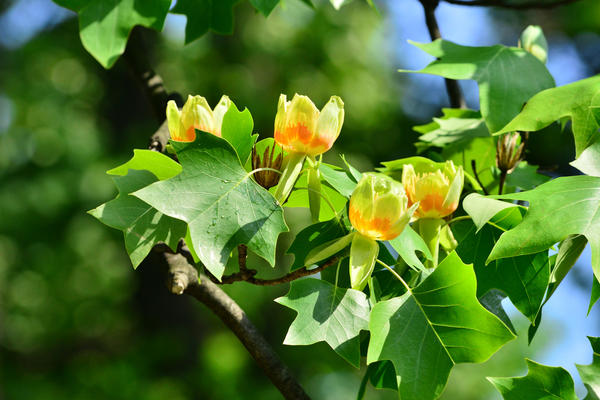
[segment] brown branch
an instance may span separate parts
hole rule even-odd
[[[497,7],[513,9],[547,9],[569,4],[580,0],[559,0],[554,2],[542,1],[530,1],[519,3],[508,2],[501,0],[471,0],[473,1],[465,0],[443,0],[448,3],[457,5],[470,6],[478,6]]]
[[[287,366],[282,362],[268,342],[264,338],[237,303],[232,299],[221,289],[204,276],[200,279],[196,270],[188,261],[184,255],[165,252],[164,256],[168,267],[168,286],[171,292],[177,294],[186,293],[204,304],[223,321],[228,328],[235,334],[270,380],[278,389],[286,400],[306,400],[310,398],[296,380]]]
[[[441,39],[441,35],[435,14],[435,10],[439,4],[439,0],[419,0],[423,7],[425,15],[425,20],[432,41],[437,39]],[[446,89],[450,102],[451,108],[466,108],[466,102],[457,81],[451,79],[445,78]]]
[[[257,271],[253,269],[241,268],[239,272],[224,276],[219,280],[207,271],[206,274],[210,280],[217,284],[231,284],[240,281],[249,283],[260,286],[272,286],[290,282],[300,278],[316,274],[335,264],[339,259],[339,257],[332,257],[319,267],[312,269],[308,269],[304,267],[291,272],[281,277],[272,279],[267,279],[255,278]]]

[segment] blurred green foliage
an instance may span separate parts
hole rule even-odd
[[[161,274],[150,259],[134,272],[128,260],[120,233],[98,223],[84,212],[113,197],[115,188],[104,171],[129,159],[133,148],[144,148],[157,125],[149,105],[122,58],[107,72],[81,46],[76,19],[68,19],[42,32],[20,48],[0,47],[0,398],[15,399],[279,399],[279,395],[230,331],[214,316],[190,299],[167,294]],[[404,93],[394,49],[399,39],[393,35],[384,5],[379,15],[362,2],[353,2],[337,12],[328,4],[318,1],[314,11],[297,0],[288,0],[266,19],[247,4],[236,8],[235,34],[228,37],[209,34],[185,47],[182,43],[183,20],[171,20],[164,35],[149,33],[146,37],[154,65],[170,91],[204,95],[214,105],[224,92],[241,108],[247,106],[253,114],[256,132],[270,137],[279,93],[310,95],[319,107],[334,93],[345,100],[347,118],[333,154],[343,152],[360,171],[372,168],[377,162],[414,154],[413,141],[419,136],[410,129],[418,123],[405,115],[400,100]],[[239,283],[226,289],[242,306],[315,399],[346,399],[355,397],[361,375],[321,343],[308,347],[286,347],[281,344],[294,314],[271,301],[286,292],[286,287],[262,288]],[[482,366],[461,366],[453,372],[444,399],[486,399],[494,389],[481,378],[486,375],[504,376],[524,371],[523,354],[533,355],[544,344],[541,336],[531,349],[524,342],[512,343]],[[530,18],[552,15],[554,31],[573,35],[592,71],[600,69],[591,41],[579,33],[600,29],[589,0],[552,14],[531,14]],[[393,392],[368,390],[367,399],[396,398]],[[511,14],[515,39],[520,29],[513,26],[522,15]],[[11,6],[0,2],[0,11],[7,13]],[[281,271],[265,271],[266,275],[277,275]],[[325,161],[339,163],[334,155]],[[501,10],[499,18],[510,14]]]

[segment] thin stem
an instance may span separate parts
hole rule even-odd
[[[378,259],[376,261],[387,269],[404,285],[408,292],[409,290],[409,293],[411,289],[410,288],[408,285],[398,273],[392,268],[386,264],[382,261]]]
[[[326,202],[329,206],[331,210],[334,214],[336,219],[339,220],[339,215],[335,209],[335,208],[331,202],[322,192],[313,190],[313,189],[307,187],[305,188],[296,188],[296,190],[306,190],[310,192],[317,192]]]
[[[456,222],[463,220],[468,220],[473,218],[468,215],[464,215],[466,216],[462,216],[456,217],[446,222],[448,223],[445,224],[449,225]]]
[[[248,269],[232,274],[223,276],[220,281],[206,270],[206,274],[213,283],[220,284],[231,284],[240,281],[245,282],[259,286],[272,286],[290,282],[307,276],[313,275],[322,271],[338,262],[340,259],[337,257],[333,257],[318,267],[313,269],[309,269],[303,267],[278,278],[270,279],[255,278],[257,271],[253,269]]]
[[[471,165],[473,173],[474,176],[477,182],[480,186],[481,187],[483,192],[485,195],[489,195],[489,193],[486,189],[484,185],[482,183],[478,175],[478,174],[476,166],[476,160],[472,159],[471,161]]]
[[[503,191],[504,186],[507,176],[507,171],[505,170],[501,170],[500,174],[499,181],[498,195],[501,195]]]

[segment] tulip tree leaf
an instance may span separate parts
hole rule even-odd
[[[463,46],[440,39],[426,44],[410,42],[437,59],[420,71],[401,71],[424,73],[437,75],[452,79],[468,79],[478,81],[481,113],[490,132],[495,132],[500,130],[518,114],[527,100],[536,93],[554,86],[554,81],[544,64],[532,55],[522,49],[500,45],[488,47],[475,47]]]
[[[479,137],[491,137],[482,117],[468,118],[461,118],[454,117],[450,118],[434,118],[434,121],[438,127],[419,136],[420,143],[416,143],[419,151],[423,151],[432,146],[439,147],[445,147],[451,144],[462,144],[471,139]]]
[[[333,165],[323,163],[319,165],[319,170],[323,179],[332,187],[342,195],[349,198],[354,190],[358,182],[350,171]]]
[[[280,0],[250,0],[250,2],[254,8],[260,12],[265,16],[268,16],[277,5],[279,4]]]
[[[441,393],[446,383],[450,371],[454,364],[468,362],[483,362],[514,336],[506,326],[495,316],[489,312],[476,300],[476,279],[472,268],[462,262],[456,253],[451,253],[440,264],[420,285],[399,297],[377,303],[372,309],[369,327],[371,334],[367,357],[367,363],[385,360],[390,360],[395,366],[400,396],[403,400],[423,400],[436,399]]]
[[[578,158],[570,163],[571,165],[587,175],[593,176],[600,177],[600,140],[595,142],[584,150]]]
[[[198,130],[196,141],[191,143],[171,142],[183,167],[182,173],[168,180],[157,182],[133,194],[165,214],[186,221],[189,227],[191,240],[198,256],[207,269],[220,280],[231,252],[238,244],[246,244],[250,250],[274,265],[275,259],[275,247],[279,234],[287,230],[283,217],[283,211],[271,194],[254,182],[242,166],[235,151],[225,139]]]
[[[497,378],[487,378],[502,395],[505,400],[520,400],[525,399],[548,400],[577,400],[574,388],[574,383],[572,378],[566,370],[560,367],[551,367],[536,363],[530,360],[526,360],[528,368],[528,374],[523,377]]]
[[[537,167],[529,164],[522,160],[513,171],[507,176],[506,185],[510,187],[518,188],[522,190],[529,190],[550,180],[550,177],[537,173]]]
[[[593,351],[593,360],[591,364],[587,365],[583,365],[575,364],[580,375],[582,381],[585,385],[588,391],[588,394],[584,400],[596,400],[600,399],[600,338],[596,337],[588,337]]]
[[[253,127],[253,120],[250,112],[247,108],[240,112],[234,104],[232,104],[224,115],[221,130],[221,136],[229,142],[236,151],[243,166],[247,162],[257,137],[257,135],[252,135]]]
[[[397,237],[389,241],[389,242],[392,247],[407,264],[417,270],[421,270],[426,269],[416,253],[417,251],[421,252],[427,259],[431,260],[432,256],[430,251],[423,239],[408,224],[401,234]]]
[[[361,330],[367,330],[369,317],[369,303],[366,295],[358,290],[339,288],[326,281],[309,278],[292,282],[288,294],[275,300],[278,303],[295,310],[298,314],[288,330],[284,343],[290,345],[307,345],[323,341],[327,342],[338,354],[358,369],[360,360],[360,345],[359,334]]]
[[[138,266],[157,243],[165,243],[173,250],[177,249],[178,241],[185,236],[187,228],[184,222],[161,213],[146,203],[130,194],[159,180],[168,179],[180,173],[181,169],[180,165],[163,154],[148,150],[134,150],[133,158],[121,166],[107,172],[112,175],[119,192],[116,198],[88,212],[107,226],[123,231],[126,249],[134,268]]]
[[[517,131],[537,131],[560,119],[571,118],[577,157],[581,155],[584,150],[598,140],[600,136],[598,132],[600,125],[595,117],[596,107],[600,105],[600,75],[592,77],[562,86],[542,91],[531,98],[520,113],[511,121],[504,126],[498,133]]]
[[[80,36],[84,47],[103,67],[108,68],[112,67],[120,55],[124,52],[130,31],[134,26],[139,25],[161,31],[172,0],[90,0],[84,3],[83,1],[73,2],[62,1],[76,8],[79,15]]]
[[[558,178],[541,185],[530,191],[493,196],[498,199],[510,199],[528,201],[530,206],[522,222],[502,235],[494,247],[487,261],[527,254],[531,254],[546,250],[556,243],[563,241],[570,235],[581,234],[585,236],[590,244],[592,255],[592,266],[596,277],[600,277],[600,178],[587,176],[573,176]]]
[[[472,263],[477,277],[477,296],[481,297],[494,288],[498,289],[505,293],[518,310],[524,314],[533,324],[541,307],[550,280],[550,264],[547,250],[535,254],[504,258],[494,261],[486,266],[485,262],[496,242],[504,231],[517,225],[522,219],[521,211],[517,206],[502,210],[489,221],[493,224],[485,224],[479,231],[471,221],[459,221],[453,224],[452,228],[456,238],[459,242],[456,251],[464,263]]]
[[[332,220],[321,222],[308,226],[297,234],[287,251],[288,254],[294,254],[294,261],[291,267],[291,271],[304,267],[306,257],[311,250],[317,247],[335,239],[340,238],[346,234],[346,231],[341,223],[334,218]]]
[[[173,13],[186,15],[187,21],[185,31],[185,43],[187,44],[197,39],[207,33],[209,29],[220,34],[231,34],[233,31],[233,7],[240,0],[178,0],[175,6],[171,11]],[[263,0],[258,2],[265,4],[270,1]]]

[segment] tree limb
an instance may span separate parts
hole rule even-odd
[[[439,0],[419,0],[423,6],[426,24],[432,41],[437,39],[441,39],[441,35],[435,14],[435,10],[439,4]],[[445,78],[446,89],[450,102],[451,108],[466,108],[466,102],[457,81],[451,79]]]
[[[547,9],[569,4],[580,0],[558,0],[553,2],[541,0],[521,2],[522,3],[509,2],[502,0],[443,0],[448,3],[457,5],[470,6],[480,6],[497,7],[513,9]]]
[[[310,399],[298,382],[296,381],[288,367],[284,364],[238,304],[221,289],[204,276],[200,279],[197,271],[188,261],[184,255],[163,252],[168,268],[168,286],[170,291],[175,294],[186,293],[204,304],[223,321],[228,328],[235,334],[271,381],[279,390],[286,400],[305,400]]]

